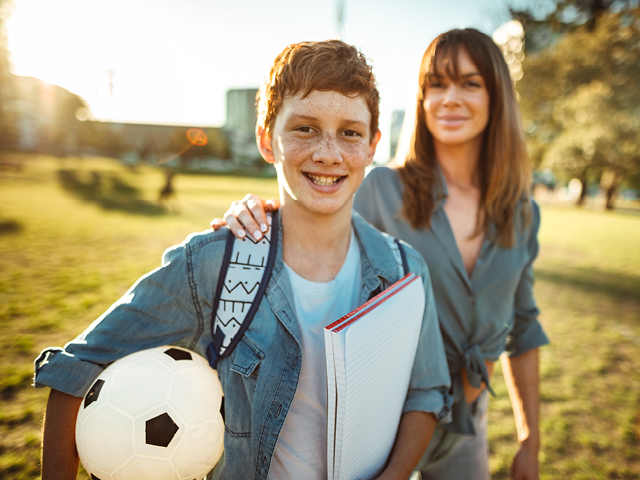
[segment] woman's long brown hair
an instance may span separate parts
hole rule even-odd
[[[490,99],[489,122],[484,132],[479,164],[481,199],[476,228],[476,235],[488,231],[491,225],[495,225],[495,241],[499,246],[508,248],[514,245],[517,208],[519,202],[530,195],[531,168],[514,87],[502,53],[490,37],[474,29],[455,29],[442,34],[432,41],[423,55],[420,71],[415,120],[415,125],[406,156],[398,161],[397,170],[405,188],[401,214],[409,221],[413,228],[429,228],[433,211],[442,189],[437,172],[438,165],[435,153],[433,137],[426,125],[426,119],[423,105],[426,87],[431,75],[447,76],[456,82],[459,78],[458,55],[460,49],[466,50],[484,80]],[[524,226],[529,223],[531,215],[529,201],[524,201],[521,212]]]

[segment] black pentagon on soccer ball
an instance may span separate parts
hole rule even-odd
[[[101,480],[101,479],[93,474],[91,474],[91,479],[94,480]]]
[[[171,349],[165,351],[164,353],[172,358],[177,361],[184,360],[192,360],[192,357],[190,353],[186,351],[175,348],[171,348]]]
[[[167,447],[179,429],[179,428],[166,411],[165,413],[146,421],[146,444],[163,447]]]
[[[99,395],[102,388],[105,382],[101,378],[94,383],[94,384],[88,392],[85,397],[84,404],[84,408],[86,408],[93,403],[98,400]]]

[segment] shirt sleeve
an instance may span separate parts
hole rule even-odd
[[[34,387],[47,386],[73,396],[82,397],[103,369],[116,360],[134,352],[169,344],[180,345],[193,349],[197,340],[197,332],[202,332],[203,318],[194,289],[195,285],[190,279],[187,246],[181,245],[165,251],[162,266],[140,278],[126,293],[80,335],[62,348],[49,348],[44,350],[35,361]]]
[[[417,253],[407,248],[407,257],[418,261],[422,266],[421,274],[425,291],[425,307],[423,321],[409,388],[403,411],[403,413],[410,411],[421,411],[433,413],[439,423],[446,423],[451,421],[451,415],[453,399],[450,393],[450,376],[442,338],[439,326],[434,296],[430,276],[427,266]]]
[[[549,341],[538,319],[539,311],[537,307],[533,292],[534,283],[533,264],[539,252],[538,234],[540,223],[540,213],[538,205],[532,201],[532,217],[530,233],[527,245],[530,258],[521,276],[515,295],[515,321],[506,341],[506,352],[510,357],[519,355],[535,348],[548,344]]]

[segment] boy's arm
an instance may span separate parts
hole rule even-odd
[[[45,416],[44,425],[42,455],[42,480],[75,480],[77,475],[79,461],[75,439],[75,433],[76,419],[82,398],[72,396],[53,389],[50,393]]]
[[[407,480],[417,465],[425,451],[431,439],[437,423],[436,419],[433,414],[420,411],[409,411],[402,415],[396,439],[387,466],[377,480],[396,480],[394,479]]]

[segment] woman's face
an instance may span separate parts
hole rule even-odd
[[[458,64],[459,80],[455,81],[446,76],[442,77],[435,76],[427,82],[423,105],[428,130],[433,136],[436,147],[441,146],[458,146],[476,144],[480,146],[482,142],[482,135],[488,123],[490,99],[484,80],[477,67],[472,61],[466,49],[461,48],[458,53]]]

